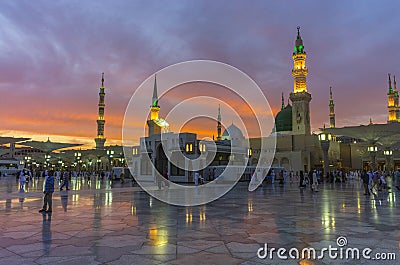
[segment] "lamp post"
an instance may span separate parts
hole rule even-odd
[[[100,171],[100,167],[101,159],[99,156],[96,161],[97,163],[97,171]]]
[[[328,152],[330,144],[330,142],[332,139],[332,135],[329,133],[325,132],[325,127],[324,125],[324,129],[318,136],[318,138],[321,144],[321,146],[323,153],[323,165],[324,175],[327,182],[329,177],[328,174],[328,167],[329,163],[328,158]]]
[[[114,150],[107,150],[107,155],[109,160],[109,164],[110,170],[113,165],[112,160],[114,156]]]
[[[61,158],[59,158],[58,163],[58,167],[61,172],[63,166],[63,162]]]
[[[377,146],[375,145],[371,145],[367,147],[369,148],[367,149],[370,154],[370,167],[371,171],[375,171],[376,169],[376,154],[378,150]]]
[[[389,172],[391,171],[391,159],[393,152],[393,151],[389,149],[390,150],[384,150],[384,154],[386,159],[385,166],[386,171]]]
[[[49,164],[49,163],[51,156],[50,154],[45,154],[45,165],[48,166]]]
[[[89,159],[88,162],[88,170],[91,171],[92,171],[92,159]]]
[[[75,152],[74,154],[75,158],[75,166],[77,166],[77,170],[79,173],[80,169],[79,167],[81,160],[81,155],[83,155],[79,152]]]
[[[248,160],[248,165],[251,166],[252,164],[252,148],[250,148],[247,150]]]
[[[31,169],[31,168],[30,165],[31,167],[30,161],[31,163],[31,157],[29,156],[25,156],[25,161],[27,168]]]

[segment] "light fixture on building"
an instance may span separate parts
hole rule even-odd
[[[391,156],[393,153],[393,151],[391,150],[384,150],[384,155],[389,156]]]
[[[252,148],[249,148],[247,153],[249,157],[252,156]]]
[[[368,150],[367,148],[368,152],[377,152],[378,151],[377,146],[373,145],[372,146],[368,146]]]

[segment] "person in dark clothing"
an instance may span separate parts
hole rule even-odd
[[[303,171],[301,169],[300,174],[299,188],[300,187],[302,188],[305,187],[304,182],[305,180]]]
[[[69,179],[68,172],[64,172],[63,177],[63,183],[60,188],[60,191],[62,191],[64,186],[66,186],[66,190],[69,190]]]
[[[282,169],[279,173],[279,184],[282,185],[284,184],[283,170]]]
[[[370,195],[369,186],[368,188],[369,184],[369,176],[366,171],[367,170],[364,170],[361,176],[363,182],[364,190],[364,195]]]
[[[51,172],[47,175],[47,170],[46,173],[45,185],[43,193],[45,193],[43,206],[41,210],[39,210],[40,213],[44,212],[48,213],[52,212],[52,195],[54,191],[54,174],[55,173]]]

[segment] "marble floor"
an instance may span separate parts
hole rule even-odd
[[[382,191],[374,196],[364,196],[358,181],[353,180],[343,184],[322,184],[318,193],[314,193],[307,189],[299,189],[295,183],[280,186],[276,184],[264,184],[254,192],[247,192],[247,183],[239,183],[226,195],[214,202],[199,207],[180,207],[168,205],[153,198],[132,183],[116,184],[111,188],[108,182],[73,180],[69,191],[56,191],[53,196],[53,211],[51,215],[38,213],[42,203],[41,180],[30,182],[21,193],[14,178],[3,176],[0,180],[0,264],[165,264],[345,264],[399,264],[400,217],[399,192],[390,193]],[[326,255],[322,258],[313,259],[291,258],[284,260],[278,258],[276,252],[272,258],[258,258],[257,251],[267,243],[269,248],[301,249],[314,247],[317,251],[329,246],[338,247],[337,237],[347,238],[347,247],[363,249],[371,248],[373,253],[395,253],[397,260],[335,259]]]

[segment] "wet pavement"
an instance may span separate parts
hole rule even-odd
[[[247,183],[238,183],[234,189],[218,200],[202,206],[192,207],[179,207],[166,204],[151,197],[139,187],[129,182],[123,184],[117,183],[111,187],[109,182],[73,180],[69,191],[56,191],[53,195],[53,214],[38,214],[42,204],[42,180],[30,181],[23,192],[19,191],[15,178],[1,177],[0,182],[0,264],[197,264],[399,264],[400,254],[399,250],[400,230],[399,192],[390,193],[382,191],[375,196],[365,197],[358,181],[353,180],[346,183],[322,184],[318,193],[314,193],[307,189],[299,189],[295,183],[283,185],[264,184],[254,192],[247,192]],[[272,259],[257,257],[257,251],[267,243],[268,249],[275,248],[297,249],[314,248],[319,251],[330,246],[338,248],[337,238],[343,236],[347,241],[346,248],[372,249],[370,256],[381,253],[395,253],[397,260],[378,261],[361,258],[359,260],[325,256],[314,260],[306,259],[279,259],[276,250]]]

